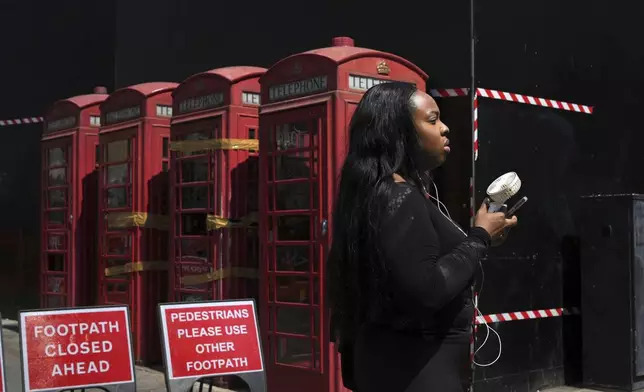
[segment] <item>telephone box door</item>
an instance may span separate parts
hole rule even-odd
[[[323,191],[322,158],[323,140],[327,125],[326,106],[321,105],[262,116],[261,167],[264,171],[261,176],[262,202],[262,271],[264,280],[261,313],[264,342],[268,347],[266,361],[269,390],[290,391],[329,391],[329,377],[325,359],[328,354],[328,345],[324,336],[325,314],[322,302],[323,295],[322,262],[326,239],[326,228],[321,219],[326,197]]]
[[[101,252],[101,274],[107,274],[103,280],[104,284],[101,290],[103,304],[132,304],[132,295],[133,291],[131,275],[123,271],[108,274],[104,271],[117,271],[129,263],[136,262],[136,250],[133,246],[139,233],[135,228],[119,226],[117,219],[111,219],[119,214],[132,214],[133,208],[133,181],[137,171],[135,158],[137,127],[128,130],[118,131],[111,135],[108,141],[101,141],[101,158],[100,177],[102,193],[100,203],[103,216],[101,220],[103,227],[100,246]]]
[[[73,219],[70,219],[73,203],[73,168],[72,137],[70,136],[55,141],[51,141],[43,143],[43,199],[43,242],[42,263],[41,291],[45,298],[41,303],[48,308],[69,306],[69,297],[71,290],[73,267],[70,263],[72,256],[71,238]]]
[[[174,272],[175,300],[182,301],[221,299],[221,281],[195,284],[183,284],[182,279],[195,275],[203,275],[221,268],[219,253],[224,250],[218,248],[220,232],[209,231],[207,225],[207,215],[221,215],[223,197],[220,178],[221,154],[205,146],[203,150],[184,152],[172,152],[172,167],[176,168],[173,176],[175,207],[175,233],[172,248],[178,267]],[[196,142],[221,138],[222,118],[219,116],[214,118],[181,126],[176,134],[173,134],[173,141],[192,141]]]

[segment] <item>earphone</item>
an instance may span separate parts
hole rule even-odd
[[[486,322],[488,321],[483,321],[486,328],[486,336],[482,343],[474,352],[472,362],[479,367],[488,367],[494,365],[500,358],[502,354],[502,341],[499,333]],[[494,333],[498,339],[499,345],[498,353],[495,359],[491,362],[484,364],[478,363],[475,359],[477,354],[485,345],[488,341],[490,334],[490,330]],[[430,179],[435,192],[435,196],[431,195],[427,190],[423,184],[421,184],[424,193],[436,202],[439,212],[446,218],[460,231],[467,236],[464,230],[461,229],[460,226],[453,221],[446,206],[440,201],[437,187],[434,181]],[[485,277],[481,261],[479,260],[478,262],[481,273],[481,284],[478,293],[478,295],[474,301],[475,317],[483,316],[478,307],[478,301],[482,294]]]

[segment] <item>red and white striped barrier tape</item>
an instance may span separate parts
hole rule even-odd
[[[44,117],[25,117],[27,118],[22,118],[6,120],[0,120],[0,127],[7,126],[18,125],[27,124],[31,124],[40,123],[44,121]]]
[[[525,104],[575,112],[589,114],[593,113],[594,107],[586,105],[572,103],[514,93],[500,91],[491,89],[477,88],[476,93],[481,97]],[[430,95],[441,98],[456,97],[463,97],[469,94],[470,89],[466,88],[453,88],[451,89],[430,89]]]
[[[450,89],[430,89],[430,95],[434,97],[463,97],[468,96],[470,89],[468,88],[454,88]]]
[[[590,106],[548,99],[535,97],[519,94],[481,88],[477,88],[477,93],[482,97],[513,102],[545,107],[581,113],[589,114],[593,113],[594,108]]]
[[[565,308],[557,308],[538,310],[524,311],[477,316],[476,319],[476,324],[479,325],[493,323],[524,320],[534,319],[558,317],[572,315],[580,315],[580,309],[575,307],[569,309]]]
[[[478,93],[475,92],[473,98],[473,113],[472,117],[473,125],[473,145],[474,161],[478,160],[479,150],[478,125]]]

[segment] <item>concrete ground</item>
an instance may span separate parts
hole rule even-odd
[[[5,358],[5,367],[7,380],[7,392],[18,392],[22,391],[22,386],[20,362],[19,341],[17,329],[17,322],[10,320],[2,320],[3,326],[3,338]],[[143,367],[136,367],[137,392],[166,392],[165,382],[163,373],[159,371]],[[558,387],[556,388],[546,389],[538,392],[599,392],[591,389],[582,389],[570,387]],[[234,392],[229,390],[214,387],[210,389],[207,387],[202,388],[200,384],[195,384],[191,392],[230,392]],[[103,391],[92,389],[84,392],[101,392]]]

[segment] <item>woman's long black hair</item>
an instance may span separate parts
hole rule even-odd
[[[342,167],[338,193],[333,212],[332,243],[327,266],[328,288],[330,296],[332,338],[341,341],[351,341],[357,328],[365,319],[377,316],[376,312],[385,305],[388,297],[384,284],[387,278],[387,269],[382,260],[378,236],[380,226],[385,216],[394,185],[393,174],[397,173],[411,183],[419,185],[425,181],[426,164],[413,121],[413,106],[412,97],[417,90],[412,84],[393,82],[374,86],[366,92],[356,109],[349,126],[349,145],[347,157]]]

